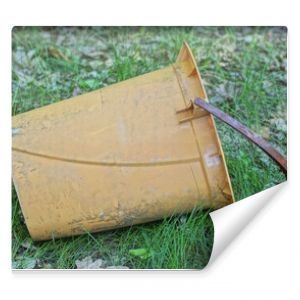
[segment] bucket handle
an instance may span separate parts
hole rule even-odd
[[[201,108],[210,113],[233,128],[259,147],[261,149],[277,163],[285,174],[287,177],[287,159],[273,147],[260,136],[248,128],[244,125],[221,110],[204,100],[200,98],[195,98],[194,104]]]

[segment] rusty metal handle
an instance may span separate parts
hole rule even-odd
[[[283,172],[287,175],[287,162],[286,158],[275,149],[267,142],[263,138],[252,131],[244,125],[224,112],[212,105],[206,101],[199,98],[195,98],[194,103],[196,105],[207,111],[239,132],[255,144],[260,148],[276,162],[281,168]]]

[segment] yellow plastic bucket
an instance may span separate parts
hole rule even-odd
[[[165,68],[112,85],[80,96],[15,116],[12,121],[13,133],[13,180],[29,232],[34,240],[40,240],[106,230],[160,219],[173,214],[191,211],[196,206],[211,208],[219,208],[233,202],[234,198],[221,145],[216,130],[213,117],[200,109],[191,106],[191,101],[196,97],[207,98],[199,72],[188,45],[184,44],[175,63]]]

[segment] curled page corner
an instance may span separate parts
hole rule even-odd
[[[211,265],[217,258],[234,239],[246,226],[261,209],[274,198],[278,196],[280,191],[286,186],[286,182],[282,183],[263,191],[230,205],[210,213],[214,226],[214,241],[212,253],[209,262],[207,266]]]

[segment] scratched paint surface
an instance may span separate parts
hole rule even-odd
[[[177,62],[166,68],[131,79],[96,91],[13,117],[13,178],[27,226],[33,239],[40,240],[78,234],[88,231],[100,231],[159,219],[175,213],[191,211],[197,204],[204,207],[219,208],[234,201],[233,195],[220,143],[216,131],[213,118],[209,115],[204,115],[191,121],[179,123],[176,111],[186,108],[190,100],[199,97],[206,98],[206,94],[188,46],[184,45],[178,57]]]

